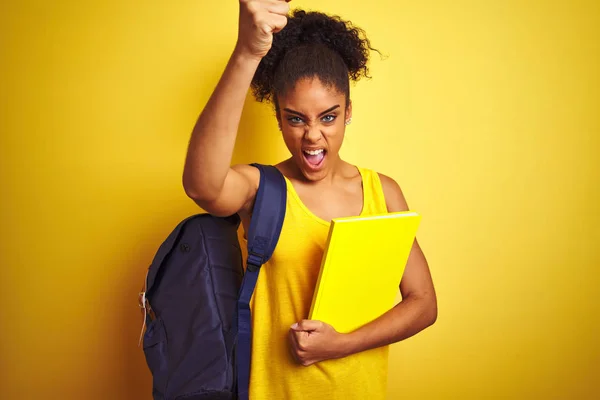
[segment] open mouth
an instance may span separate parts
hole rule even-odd
[[[313,169],[318,169],[322,165],[326,155],[326,150],[321,148],[322,149],[306,149],[302,152],[305,160],[308,166]]]

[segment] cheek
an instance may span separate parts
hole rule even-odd
[[[289,151],[293,153],[298,151],[302,145],[303,131],[299,129],[287,127],[283,129],[282,136],[284,142]]]
[[[340,149],[342,145],[344,138],[344,130],[337,128],[333,128],[325,133],[325,138],[327,142],[330,149],[336,151]]]

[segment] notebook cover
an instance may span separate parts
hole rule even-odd
[[[372,216],[338,218],[332,220],[308,319],[323,321],[331,325],[339,332],[345,333],[350,332],[377,318],[392,308],[399,290],[399,285],[422,217],[415,212],[405,211]]]

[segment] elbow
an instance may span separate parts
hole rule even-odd
[[[411,299],[415,304],[415,308],[417,309],[419,324],[422,330],[434,324],[437,320],[438,314],[438,310],[436,296],[428,293],[423,293],[418,295],[416,294],[407,295],[407,299]]]
[[[185,194],[194,201],[201,200],[203,196],[203,191],[199,190],[199,186],[191,178],[184,174],[182,180],[182,184]]]
[[[187,196],[195,202],[201,209],[210,214],[217,217],[228,217],[235,213],[221,203],[223,203],[220,199],[220,191],[217,189],[208,188],[207,190],[208,185],[202,185],[197,183],[191,184],[186,184],[185,179],[182,185]]]
[[[438,314],[437,306],[435,306],[431,311],[429,317],[429,326],[433,325],[437,320]]]
[[[199,169],[186,164],[183,171],[182,180],[183,189],[188,197],[197,202],[208,202],[213,201],[218,196],[218,192],[215,188],[214,180],[205,172]]]
[[[193,185],[187,184],[184,180],[183,187],[184,191],[186,195],[186,196],[195,201],[201,201],[206,197],[204,193],[201,191],[199,191],[197,187]]]
[[[434,324],[437,320],[438,314],[438,310],[437,301],[435,297],[436,296],[430,296],[430,298],[424,303],[426,304],[425,311],[425,316],[427,326],[430,326]]]
[[[182,181],[183,188],[186,195],[195,202],[201,207],[204,208],[209,205],[213,203],[218,197],[218,191],[210,189],[209,185],[206,185],[196,179],[192,179],[184,174]]]

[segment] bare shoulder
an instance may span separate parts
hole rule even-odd
[[[409,209],[407,202],[400,186],[394,179],[388,176],[381,173],[378,173],[381,182],[384,195],[386,200],[386,204],[389,212],[407,211]]]

